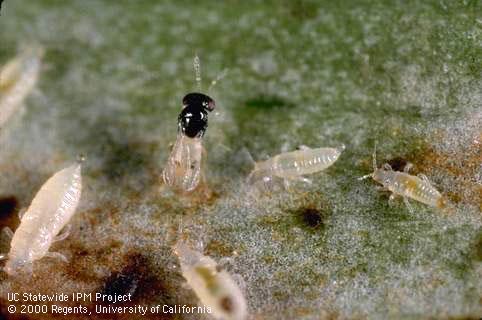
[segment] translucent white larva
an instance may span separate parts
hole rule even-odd
[[[36,84],[40,70],[41,63],[41,59],[43,55],[43,49],[37,47],[33,47],[27,49],[6,64],[0,71],[0,126],[1,128],[18,109],[27,95],[29,94]]]
[[[214,260],[190,248],[184,242],[178,242],[174,248],[174,252],[179,258],[182,273],[188,284],[196,294],[202,304],[211,308],[212,314],[216,319],[233,320],[242,320],[247,318],[247,308],[245,299],[240,289],[233,279],[230,274],[223,270],[219,270],[218,266]]]
[[[311,174],[324,170],[333,164],[339,157],[345,147],[343,144],[341,147],[335,148],[315,148],[313,149],[303,146],[298,150],[277,155],[267,160],[255,163],[255,167],[249,177],[250,180],[267,177],[275,176],[286,179],[295,180],[308,180],[303,178],[302,175]]]
[[[413,213],[413,209],[407,199],[410,198],[433,207],[444,208],[447,203],[444,197],[433,187],[428,179],[425,175],[421,174],[418,177],[408,174],[411,164],[407,164],[403,172],[394,171],[387,163],[381,168],[377,168],[376,161],[376,145],[373,155],[373,172],[358,179],[361,180],[370,177],[382,185],[388,190],[392,192],[389,200],[393,200],[396,195],[402,196],[407,207]]]
[[[52,242],[61,240],[67,238],[68,232],[64,232],[62,235],[56,236],[66,225],[74,213],[80,200],[82,184],[81,183],[81,164],[77,163],[66,168],[56,173],[44,183],[32,201],[30,206],[21,218],[21,223],[13,235],[10,252],[5,256],[8,260],[3,270],[10,275],[14,275],[22,271],[31,272],[33,262],[46,256],[59,258],[66,260],[64,256],[59,253],[52,252],[48,252]]]

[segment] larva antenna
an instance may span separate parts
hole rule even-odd
[[[77,160],[76,160],[78,164],[83,164],[81,163],[85,162],[86,157],[85,156],[85,155],[81,153],[77,155]]]
[[[194,58],[193,65],[195,73],[195,80],[197,84],[197,86],[200,92],[202,90],[202,86],[201,69],[201,65],[199,56],[196,53]]]
[[[368,174],[358,178],[356,179],[360,181],[370,177],[372,177],[373,173],[369,173],[371,174]]]
[[[214,80],[212,80],[210,85],[208,89],[208,92],[210,92],[214,86],[228,74],[229,70],[229,69],[225,68],[227,69],[222,70]]]
[[[256,163],[248,149],[245,147],[243,147],[241,151],[242,152],[246,155],[247,158],[250,163],[251,164],[255,167],[256,167]]]
[[[180,219],[177,232],[179,234],[177,235],[182,235],[183,233],[183,224],[182,217],[181,215]]]
[[[363,176],[357,179],[358,180],[363,180],[370,177],[373,177],[373,175],[377,169],[376,153],[377,145],[377,141],[375,141],[373,154],[372,155],[372,160],[373,172],[369,174]]]

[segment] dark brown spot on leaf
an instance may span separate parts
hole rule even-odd
[[[233,312],[234,310],[234,303],[230,296],[225,296],[221,298],[220,303],[221,308],[225,311],[229,313]]]
[[[401,157],[396,157],[387,161],[387,163],[391,166],[394,171],[403,171],[408,162],[407,160]]]
[[[14,230],[15,230],[19,223],[19,220],[17,214],[18,206],[18,202],[15,196],[7,196],[0,199],[0,229],[6,226]]]
[[[9,196],[0,199],[0,219],[10,215],[14,212],[18,205],[18,203],[17,199],[13,196]]]
[[[323,224],[323,213],[318,209],[310,207],[306,208],[302,208],[299,212],[298,210],[298,217],[301,223],[306,226],[313,229],[321,227]]]

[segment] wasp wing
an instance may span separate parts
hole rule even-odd
[[[175,143],[170,155],[166,166],[163,172],[163,179],[166,184],[174,188],[189,192],[195,189],[199,183],[200,179],[201,171],[202,147],[201,138],[190,138],[179,132]]]

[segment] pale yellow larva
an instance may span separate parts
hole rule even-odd
[[[303,180],[309,183],[309,180],[301,176],[311,174],[324,170],[333,164],[339,157],[345,146],[343,145],[337,148],[313,148],[313,149],[303,146],[298,150],[277,155],[267,160],[255,163],[254,168],[249,177],[251,181],[256,180],[259,178],[269,178],[275,176],[285,179],[294,180]]]
[[[74,214],[80,200],[82,184],[81,181],[81,163],[76,163],[56,173],[44,183],[34,198],[31,204],[21,218],[21,223],[13,235],[9,254],[3,256],[8,259],[4,269],[10,276],[22,272],[32,273],[32,262],[45,257],[54,257],[66,260],[64,256],[59,253],[53,252],[48,252],[52,242],[61,240],[66,238],[68,231],[58,236],[57,235],[64,228]]]
[[[373,155],[373,172],[358,179],[361,180],[370,177],[377,182],[383,185],[388,190],[392,192],[390,200],[393,200],[395,196],[402,196],[406,205],[410,212],[414,211],[407,198],[410,198],[433,207],[444,208],[447,204],[447,202],[440,192],[435,189],[425,175],[421,174],[418,177],[408,174],[411,164],[407,164],[403,172],[394,171],[387,163],[381,168],[377,168],[376,161],[376,145]]]
[[[211,313],[216,319],[233,320],[242,320],[247,318],[247,307],[245,299],[239,287],[228,272],[224,270],[220,270],[217,264],[213,259],[198,252],[188,247],[184,242],[180,241],[174,246],[174,252],[179,258],[182,274],[188,284],[196,294],[202,304],[211,309]]]
[[[35,86],[40,71],[41,61],[43,54],[43,49],[39,47],[29,47],[18,55],[1,68],[0,73],[0,128],[9,120],[9,118],[17,112],[23,101]]]

